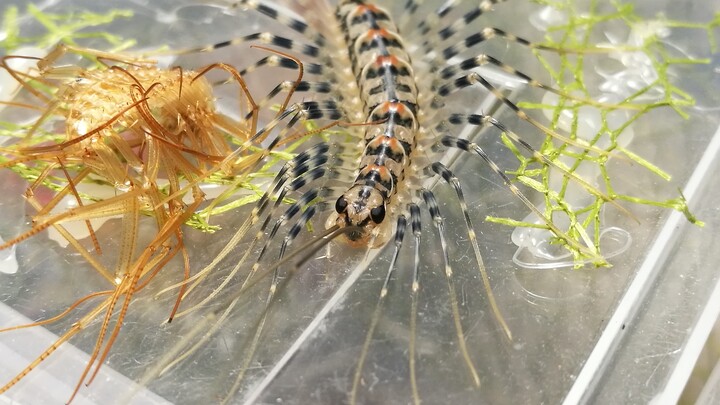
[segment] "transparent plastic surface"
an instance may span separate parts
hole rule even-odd
[[[720,137],[720,59],[708,51],[704,31],[673,30],[667,39],[688,56],[713,58],[711,64],[674,67],[674,81],[698,101],[685,120],[668,110],[658,109],[634,124],[631,149],[674,175],[672,180],[664,183],[643,169],[620,159],[609,168],[619,180],[616,191],[642,189],[650,199],[668,199],[684,188],[695,214],[707,223],[704,229],[692,226],[679,214],[651,207],[628,206],[639,224],[610,208],[606,213],[608,229],[621,229],[633,239],[626,251],[621,237],[611,268],[524,268],[514,263],[513,228],[481,220],[489,215],[522,219],[526,212],[482,161],[459,154],[452,167],[463,185],[495,296],[514,336],[508,343],[489,308],[453,190],[443,184],[433,185],[445,218],[466,344],[479,372],[481,387],[473,386],[459,351],[439,245],[429,220],[422,243],[421,286],[417,332],[417,377],[421,400],[433,403],[644,403],[671,395],[668,386],[700,316],[719,280],[713,264],[720,262],[718,243],[720,185],[715,175],[720,167],[713,153]],[[333,242],[294,274],[288,275],[272,306],[258,348],[233,403],[347,403],[358,358],[392,253],[392,245],[369,253]],[[181,280],[180,263],[175,261],[132,304],[126,321],[103,369],[108,373],[82,389],[78,403],[191,403],[220,401],[231,390],[263,308],[269,282],[260,282],[197,352],[165,372],[157,368],[180,355],[178,343],[199,341],[232,295],[232,289],[199,311],[165,324],[175,297],[172,293],[155,298],[154,293]],[[60,1],[45,2],[45,11],[60,13],[81,10],[133,9],[134,17],[115,21],[104,30],[138,40],[138,48],[190,48],[215,43],[278,26],[262,16],[195,1]],[[0,299],[9,308],[0,313],[0,326],[23,323],[13,310],[31,319],[45,318],[63,310],[77,298],[100,287],[103,283],[79,257],[41,234],[19,245],[12,256],[18,260],[18,271],[0,271]],[[408,357],[412,256],[404,250],[366,359],[358,403],[412,402]],[[70,394],[61,384],[73,387],[85,364],[54,354],[0,399],[12,403],[33,403],[39,388],[57,393],[46,401],[62,404]],[[249,206],[214,219],[224,228],[213,234],[186,231],[186,243],[198,268],[212,260],[251,211]],[[479,22],[539,41],[543,35],[529,22],[543,7],[512,0]],[[0,358],[16,358],[16,363],[2,361],[1,382],[6,382],[49,343],[28,339],[34,331],[20,330],[0,334]],[[5,240],[25,229],[26,207],[21,195],[26,185],[12,173],[1,172],[3,218],[0,233]],[[661,9],[669,18],[703,22],[720,9],[712,2],[647,1],[634,2],[639,14],[650,19]],[[173,63],[192,69],[218,60],[244,67],[265,55],[246,44],[210,53],[183,56]],[[525,72],[546,79],[530,50],[505,45],[497,40],[482,50]],[[478,141],[501,166],[514,164],[513,157],[489,131]],[[512,122],[512,114],[482,93],[485,104],[473,98],[470,109],[494,113],[499,120]],[[100,326],[97,322],[70,342],[83,353],[92,350]],[[277,80],[272,74],[256,73],[250,85],[266,93]],[[69,318],[47,327],[58,335],[73,323]],[[237,97],[236,89],[221,89],[217,97],[227,101]],[[239,244],[229,262],[242,257],[248,244]],[[512,99],[524,100],[526,88],[512,89]],[[539,139],[532,129],[521,127],[530,141]],[[112,235],[112,220],[97,232]],[[226,275],[222,271],[213,274],[216,286]],[[271,30],[293,38],[290,29]],[[294,246],[310,239],[306,233]]]

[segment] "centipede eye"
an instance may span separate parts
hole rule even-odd
[[[348,204],[348,203],[344,196],[340,196],[336,202],[335,207],[336,212],[340,214],[345,212],[347,208]]]
[[[371,209],[370,214],[372,221],[376,223],[377,224],[381,223],[384,219],[386,214],[385,207],[386,206],[382,205]]]

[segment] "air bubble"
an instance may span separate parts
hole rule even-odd
[[[541,31],[547,31],[549,27],[560,25],[569,21],[566,13],[549,6],[546,6],[530,16],[529,19],[530,23],[537,29]]]
[[[16,244],[10,247],[1,251],[0,252],[0,273],[9,274],[15,274],[18,269],[18,264],[16,252]],[[0,244],[4,244],[5,242],[1,236],[0,239]]]

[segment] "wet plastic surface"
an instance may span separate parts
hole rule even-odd
[[[711,299],[720,279],[713,265],[720,262],[718,242],[720,184],[714,175],[720,168],[716,157],[720,142],[720,59],[709,54],[702,34],[674,31],[668,40],[693,57],[714,57],[711,64],[676,68],[677,85],[697,98],[687,121],[662,108],[636,122],[631,149],[673,174],[673,180],[664,184],[645,170],[620,159],[611,169],[623,179],[617,191],[643,189],[654,199],[672,198],[681,187],[696,215],[707,223],[705,228],[693,227],[678,213],[629,205],[639,224],[611,211],[607,222],[632,234],[630,249],[612,259],[612,269],[527,269],[513,263],[512,228],[481,221],[487,214],[522,219],[526,210],[481,161],[461,157],[454,168],[464,187],[480,245],[498,303],[513,333],[513,342],[505,340],[490,311],[452,189],[442,184],[435,188],[446,222],[467,346],[480,374],[481,388],[473,387],[458,349],[437,237],[426,220],[417,334],[417,376],[421,399],[426,403],[639,403],[672,399],[685,372],[703,313],[719,304]],[[281,403],[339,403],[347,401],[357,361],[391,255],[391,246],[370,253],[369,265],[363,264],[363,252],[334,243],[287,280],[271,309],[257,352],[234,402]],[[108,372],[82,391],[77,403],[131,402],[136,403],[181,403],[214,402],[225,396],[233,384],[267,294],[267,283],[260,283],[198,352],[158,378],[154,376],[159,359],[178,356],[172,350],[195,332],[201,334],[212,324],[213,308],[223,306],[232,290],[203,310],[169,324],[161,324],[172,306],[172,293],[153,300],[153,293],[180,280],[172,265],[132,304],[129,317],[103,371]],[[0,275],[0,298],[9,308],[0,312],[0,327],[20,323],[13,310],[35,320],[58,312],[78,297],[103,285],[80,258],[40,235],[17,247],[18,272]],[[263,30],[265,18],[242,19],[221,8],[189,2],[113,2],[113,7],[134,9],[135,17],[113,23],[108,30],[140,41],[139,46],[195,47]],[[406,250],[400,260],[405,264],[396,274],[365,364],[359,403],[411,402],[408,351],[412,257]],[[56,354],[0,398],[0,402],[32,403],[40,388],[51,392],[47,402],[65,402],[85,364]],[[15,361],[0,363],[0,381],[7,381],[49,343],[30,339],[34,332],[23,330],[0,334],[1,359],[16,353]],[[213,235],[187,231],[187,243],[197,264],[210,261],[249,212],[249,208],[216,218],[225,229]],[[6,192],[0,197],[5,221],[0,229],[6,239],[21,230],[25,206],[20,196],[25,185],[5,171],[0,179]],[[542,38],[526,21],[539,6],[520,9],[507,3],[482,22],[531,38]],[[661,8],[673,19],[705,21],[718,6],[648,1],[637,5],[640,14],[650,18]],[[193,68],[218,60],[243,66],[257,59],[242,45],[217,52],[180,58],[179,63]],[[490,44],[488,52],[533,75],[540,71],[529,51]],[[105,10],[111,5],[81,0],[49,2],[47,11]],[[513,163],[494,135],[487,132],[480,143],[500,162]],[[97,323],[71,342],[83,351],[91,350],[99,327]],[[48,328],[58,334],[73,322],[69,320]],[[232,256],[241,257],[246,246],[241,244]],[[136,386],[129,380],[142,381],[149,391]],[[254,81],[261,90],[267,87],[261,79]],[[522,90],[513,93],[516,99],[525,97]],[[219,97],[236,97],[230,90]],[[110,225],[98,232],[113,232]],[[499,119],[510,115],[501,109]]]

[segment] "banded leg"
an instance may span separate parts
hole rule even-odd
[[[447,40],[455,36],[474,21],[482,15],[492,10],[493,5],[506,1],[507,0],[486,0],[480,2],[477,6],[466,13],[460,18],[442,28],[436,33],[428,35],[434,27],[432,25],[422,22],[418,25],[418,31],[423,38],[430,38],[423,42],[422,48],[429,52],[435,50],[440,42]],[[457,6],[456,2],[449,2],[438,8],[431,21],[440,20],[452,11]]]
[[[240,0],[230,6],[231,9],[241,8],[246,10],[251,9],[255,10],[265,15],[270,18],[275,20],[282,25],[287,27],[303,35],[319,47],[325,46],[326,40],[322,34],[308,30],[309,27],[307,23],[290,16],[273,7],[261,3],[256,0]]]
[[[510,130],[504,125],[491,116],[487,115],[479,114],[461,115],[463,114],[452,114],[448,120],[451,124],[460,125],[468,124],[471,125],[482,126],[489,124],[498,129],[514,142],[520,145],[531,154],[533,158],[545,164],[558,170],[565,176],[576,182],[593,195],[613,205],[632,219],[633,215],[623,207],[612,197],[604,193],[584,179],[557,162],[552,160],[545,155],[541,153],[525,141],[517,134]]]
[[[370,325],[365,338],[354,374],[352,387],[349,400],[350,404],[355,404],[357,399],[357,392],[359,388],[365,361],[368,353],[370,344],[381,315],[385,300],[388,293],[388,287],[393,274],[395,270],[397,261],[403,241],[406,228],[407,228],[407,221],[404,215],[398,216],[394,240],[394,252],[384,281],[372,316]]]
[[[253,212],[236,234],[242,237],[251,226],[260,222],[271,200],[275,200],[273,207],[266,215],[261,227],[245,253],[222,282],[209,297],[205,297],[202,302],[177,315],[183,315],[198,308],[212,299],[232,281],[253,250],[254,246],[263,238],[273,214],[289,191],[295,191],[311,181],[325,177],[326,171],[324,167],[327,161],[326,156],[330,146],[326,144],[320,144],[302,153],[284,166],[269,189],[254,208]],[[279,263],[283,263],[286,250],[317,211],[317,203],[325,197],[329,190],[321,185],[320,187],[304,193],[301,198],[289,207],[285,211],[276,221],[253,267],[240,286],[238,292],[223,312],[213,317],[214,322],[203,336],[191,347],[167,363],[159,373],[163,373],[197,351],[222,325],[242,297],[240,293],[245,291],[269,274],[267,268],[260,271],[261,261],[269,245],[281,226],[291,219],[303,208],[305,209],[300,218],[291,228],[282,245]],[[273,297],[278,288],[278,278],[274,275],[265,309],[255,328],[255,335],[243,363],[233,391],[239,385],[259,343],[266,317]],[[199,273],[205,275],[212,270],[234,249],[238,242],[231,241],[214,261]],[[196,276],[191,279],[196,279],[193,287],[203,279]],[[279,265],[269,266],[275,272]],[[285,185],[289,180],[290,184]]]
[[[261,317],[254,327],[255,333],[246,354],[237,377],[222,403],[224,404],[228,403],[241,384],[245,374],[254,356],[262,334],[275,294],[279,288],[279,267],[273,271],[270,286]],[[302,214],[295,224],[293,225],[284,239],[278,257],[278,262],[282,262],[285,253],[295,239],[316,213],[316,206],[311,204]],[[294,272],[283,281],[286,283]],[[286,220],[282,218],[283,223]],[[276,226],[273,230],[277,230]]]
[[[277,55],[269,55],[258,60],[254,63],[240,70],[239,71],[242,76],[256,71],[262,67],[279,67],[289,69],[297,69],[298,67],[296,61],[290,58]],[[324,66],[320,64],[307,62],[303,62],[303,65],[306,72],[310,74],[321,75],[325,72]]]
[[[259,164],[278,146],[313,133],[301,130],[299,134],[291,132],[298,123],[310,120],[322,118],[337,121],[344,115],[335,102],[327,100],[321,102],[311,101],[303,102],[292,105],[283,111],[275,118],[264,127],[258,131],[244,142],[232,153],[225,158],[224,164],[232,163],[239,159],[242,159],[242,153],[261,142],[272,135],[272,134],[283,121],[287,120],[287,123],[280,129],[278,134],[273,137],[273,141],[256,157],[255,165]]]
[[[281,93],[286,93],[290,94],[291,92],[317,94],[327,94],[333,92],[333,87],[331,83],[327,82],[321,82],[301,81],[297,83],[293,81],[284,81],[271,90],[263,99],[258,102],[258,107],[262,109],[262,108],[266,107],[272,103],[274,97]]]
[[[429,170],[439,176],[447,183],[452,186],[458,198],[458,201],[463,215],[469,240],[473,248],[476,261],[486,294],[496,320],[502,329],[508,340],[512,340],[512,334],[497,304],[482,257],[477,239],[462,188],[459,180],[450,169],[440,162],[436,162],[430,165]]]
[[[444,98],[456,90],[475,84],[479,84],[492,93],[495,97],[512,110],[519,119],[527,122],[542,132],[567,144],[575,146],[584,150],[590,150],[604,156],[607,152],[592,145],[582,140],[574,139],[569,138],[545,126],[541,123],[530,116],[509,99],[499,90],[479,74],[472,72],[440,87],[437,93]]]
[[[411,301],[409,351],[408,357],[410,373],[411,388],[414,404],[419,404],[419,391],[417,386],[416,369],[416,360],[415,356],[416,348],[416,341],[418,297],[420,288],[419,272],[420,258],[420,244],[422,232],[422,225],[420,209],[415,203],[409,206],[411,219],[411,227],[414,239],[413,281],[411,287]]]
[[[244,255],[233,268],[223,282],[198,304],[179,313],[175,316],[183,316],[195,310],[211,300],[232,281],[251,252],[253,247],[264,237],[264,232],[268,225],[273,211],[279,206],[287,193],[298,189],[305,183],[304,177],[309,171],[311,176],[322,176],[324,172],[324,166],[327,162],[330,145],[321,143],[301,153],[282,167],[269,187],[260,199],[249,216],[214,260],[187,281],[192,283],[186,292],[185,296],[191,293],[217,265],[231,253],[249,229],[260,221],[264,217],[262,224]],[[162,290],[158,295],[180,286],[176,285]],[[264,214],[274,199],[274,205]],[[290,216],[288,212],[293,209],[292,205],[284,217]],[[255,266],[251,274],[256,270]],[[250,276],[244,281],[246,283]]]
[[[481,67],[490,64],[499,68],[504,72],[524,80],[526,85],[533,87],[542,89],[568,99],[590,105],[609,109],[618,108],[631,108],[631,106],[618,106],[611,104],[598,102],[589,98],[576,96],[542,83],[526,74],[499,60],[489,55],[484,54],[480,54],[474,57],[469,58],[459,63],[445,67],[439,72],[439,76],[443,79],[449,79],[457,74],[465,72],[474,68]],[[471,72],[466,75],[457,78],[453,81],[445,84],[440,87],[439,92],[444,93],[445,95],[480,82],[485,86],[481,81],[482,76],[475,72]]]
[[[526,39],[497,28],[487,27],[478,32],[470,35],[458,42],[442,50],[441,53],[445,60],[449,60],[455,56],[464,52],[483,42],[497,37],[506,39],[507,41],[517,43],[526,46],[531,49],[544,50],[558,52],[567,52],[560,49],[547,46],[540,44],[534,43]]]
[[[455,288],[452,268],[450,263],[449,252],[445,232],[445,224],[435,197],[433,193],[425,188],[421,190],[423,199],[426,204],[432,220],[440,238],[440,242],[444,261],[444,267],[456,333],[459,347],[468,370],[476,387],[480,387],[480,380],[476,369],[468,351],[461,322],[457,294]],[[413,305],[413,318],[416,318],[417,308],[417,304],[415,299]],[[410,357],[414,359],[414,351],[411,349]],[[415,331],[412,331],[411,341],[414,340]],[[414,373],[411,367],[411,377]],[[419,398],[416,398],[416,403],[419,403]],[[411,330],[414,325],[411,321]]]
[[[503,181],[506,187],[534,213],[543,221],[548,230],[549,230],[565,243],[594,260],[600,262],[603,260],[599,254],[591,239],[579,224],[574,225],[575,229],[581,234],[586,246],[575,240],[561,230],[517,188],[507,176],[479,145],[473,142],[464,139],[460,139],[447,135],[442,137],[441,142],[445,146],[457,148],[470,153],[476,154],[488,164],[492,171],[496,173]]]
[[[315,58],[319,56],[320,50],[318,46],[301,43],[285,37],[279,36],[269,32],[260,32],[212,44],[171,52],[171,54],[181,54],[207,52],[211,52],[226,47],[235,46],[246,43],[259,43],[274,46]]]

